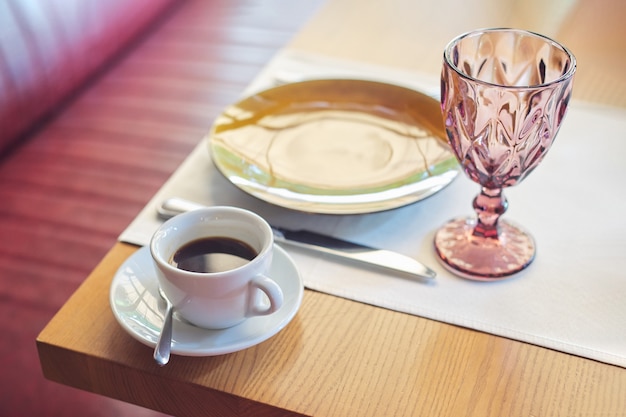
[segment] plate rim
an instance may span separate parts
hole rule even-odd
[[[438,192],[453,182],[461,171],[451,150],[450,167],[446,168],[442,173],[395,187],[386,188],[382,185],[380,192],[343,195],[299,194],[285,188],[276,188],[245,178],[227,166],[227,162],[220,156],[214,138],[217,134],[218,121],[228,110],[256,97],[274,93],[278,91],[308,84],[320,83],[325,84],[347,83],[363,86],[389,87],[417,97],[421,100],[439,108],[438,101],[432,97],[419,91],[403,86],[386,82],[353,78],[324,78],[320,79],[312,79],[271,87],[251,94],[226,107],[215,120],[209,131],[204,137],[212,162],[223,177],[237,188],[258,199],[277,206],[302,212],[317,214],[332,214],[343,215],[372,213],[391,210],[420,201]],[[423,127],[443,143],[447,144],[444,127],[437,128],[434,122],[429,126]],[[429,180],[439,182],[431,187],[415,187],[419,184],[424,185]],[[396,190],[400,195],[384,197]],[[351,199],[362,200],[355,202],[346,202]],[[363,201],[365,196],[370,196],[369,201]],[[409,190],[404,193],[397,190]]]

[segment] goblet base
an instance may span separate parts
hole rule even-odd
[[[524,269],[533,261],[536,250],[534,239],[523,229],[504,220],[500,220],[499,225],[500,229],[497,238],[474,236],[473,231],[477,221],[473,218],[459,218],[451,221],[438,230],[434,239],[435,248],[441,262],[451,272],[467,279],[483,281],[494,281],[506,278]]]

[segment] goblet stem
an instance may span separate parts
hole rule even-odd
[[[508,207],[508,202],[504,196],[501,188],[493,189],[482,187],[481,192],[473,201],[473,207],[477,214],[477,223],[472,232],[473,236],[483,238],[498,239],[500,232],[499,219],[502,214],[504,214]]]
[[[481,192],[474,198],[473,205],[476,213],[475,217],[454,219],[442,227],[435,235],[435,248],[440,259],[447,268],[457,274],[470,279],[481,280],[498,280],[520,271],[531,263],[535,254],[535,246],[533,238],[521,228],[501,218],[509,206],[501,188],[492,188],[482,187]]]

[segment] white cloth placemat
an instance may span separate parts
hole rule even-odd
[[[536,259],[527,270],[507,280],[493,283],[472,282],[452,275],[438,263],[432,245],[434,231],[452,217],[472,214],[471,201],[480,189],[462,175],[441,192],[423,201],[396,210],[364,215],[342,216],[303,214],[270,205],[248,195],[230,184],[212,165],[206,143],[201,143],[120,237],[121,241],[145,246],[161,222],[156,215],[156,206],[168,197],[177,196],[208,205],[233,205],[253,210],[277,226],[308,229],[360,243],[400,252],[413,257],[434,268],[439,275],[434,282],[426,284],[361,268],[287,248],[302,272],[306,287],[350,299],[478,330],[621,366],[626,367],[626,165],[626,110],[573,102],[553,148],[539,167],[521,185],[505,190],[511,208],[504,216],[522,225],[534,235],[539,249]],[[413,73],[343,61],[291,51],[285,51],[276,57],[251,85],[246,94],[280,82],[319,77],[345,76],[394,82],[436,95],[439,81]]]

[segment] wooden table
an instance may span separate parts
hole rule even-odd
[[[108,303],[108,293],[113,275],[122,262],[137,249],[118,242],[42,332],[37,341],[43,372],[48,379],[178,416],[235,415],[406,416],[574,416],[597,415],[626,415],[626,370],[539,347],[306,290],[300,311],[285,329],[267,342],[237,353],[215,357],[198,358],[174,356],[168,366],[160,368],[153,362],[151,349],[135,341],[116,323]],[[532,10],[545,7],[541,1],[503,2],[497,0],[439,1],[392,0],[383,2],[363,2],[359,0],[331,0],[291,43],[292,48],[437,74],[444,44],[459,32],[482,26],[517,26],[537,30],[560,39],[576,53],[579,63],[575,92],[576,98],[626,107],[626,84],[620,74],[625,62],[626,32],[620,21],[626,16],[626,7],[617,0],[556,1],[539,22]]]

